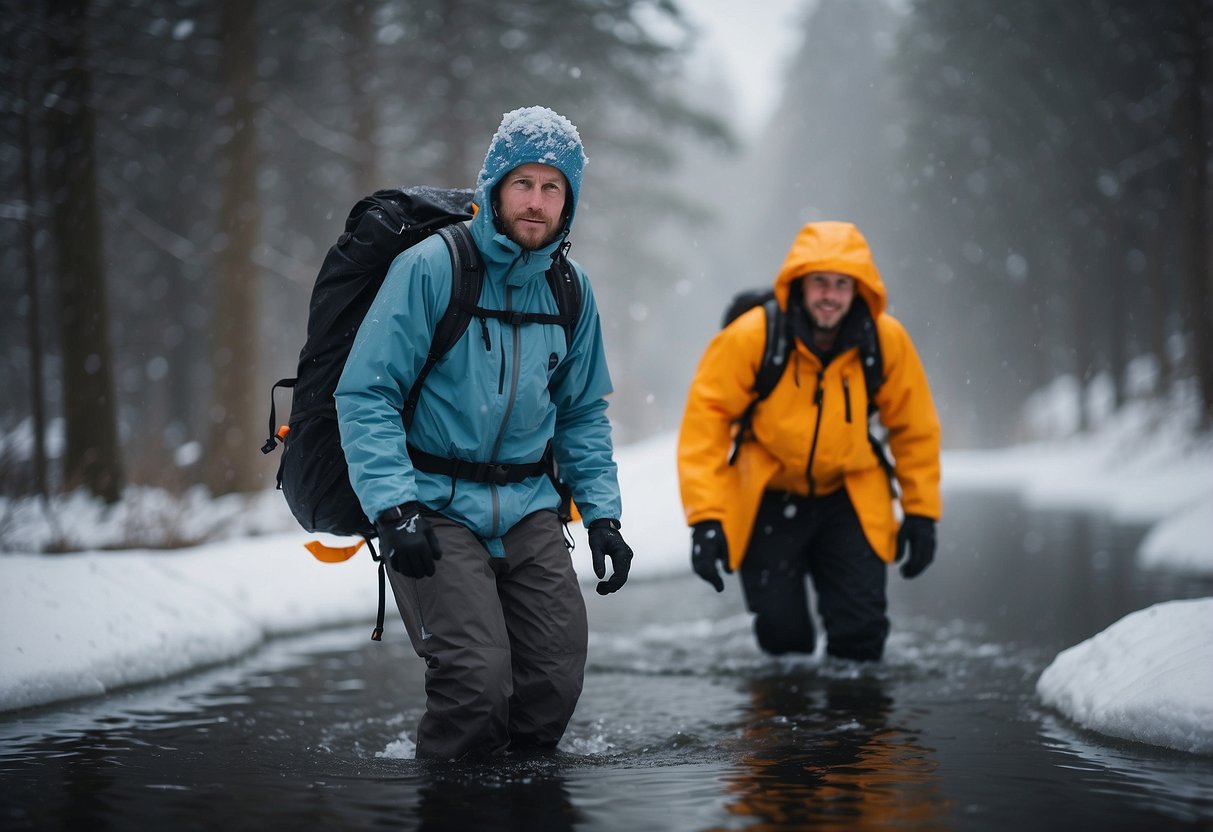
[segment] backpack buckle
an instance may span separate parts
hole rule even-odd
[[[477,465],[475,469],[473,479],[477,481],[498,486],[503,486],[509,483],[509,466],[503,464],[490,462]]]

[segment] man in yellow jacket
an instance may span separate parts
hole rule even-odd
[[[813,653],[816,641],[804,577],[812,579],[830,656],[858,660],[880,660],[889,627],[886,596],[887,564],[902,560],[902,576],[914,578],[933,561],[936,543],[935,526],[940,514],[940,427],[923,366],[905,328],[885,311],[887,293],[866,241],[854,224],[816,221],[800,230],[775,280],[774,291],[791,344],[784,368],[773,390],[742,419],[756,398],[754,386],[767,338],[767,314],[760,304],[718,332],[705,351],[692,382],[678,440],[680,488],[687,521],[691,525],[693,571],[722,592],[718,563],[727,572],[738,570],[760,648],[771,654]],[[884,377],[874,395],[875,412],[887,432],[903,516],[900,526],[895,517],[893,484],[869,437],[869,404],[860,344],[875,331]]]

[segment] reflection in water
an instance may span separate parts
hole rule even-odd
[[[754,679],[750,684],[751,702],[740,742],[749,750],[742,759],[743,768],[725,777],[726,789],[736,797],[726,808],[733,814],[754,819],[753,831],[786,827],[790,824],[811,824],[814,829],[885,828],[890,825],[944,828],[951,804],[942,797],[936,775],[937,763],[911,733],[887,724],[892,701],[877,678],[825,678],[807,674]]]
[[[77,829],[101,829],[108,827],[108,819],[114,816],[114,802],[110,793],[115,783],[113,769],[117,765],[100,732],[89,732],[77,739],[64,744],[70,747],[63,772],[64,801],[61,809],[64,828]]]
[[[427,771],[418,790],[417,814],[422,832],[465,832],[479,829],[533,831],[538,830],[572,830],[583,817],[574,806],[564,782],[554,765],[546,765],[547,759],[541,756],[529,761],[491,762],[478,765],[426,764]]]
[[[1106,780],[1109,784],[1134,783],[1139,789],[1125,789],[1116,785],[1107,785],[1108,790],[1115,788],[1128,799],[1186,823],[1199,823],[1208,816],[1197,808],[1213,806],[1213,786],[1206,759],[1201,756],[1159,748],[1145,747],[1129,741],[1116,741],[1075,727],[1050,714],[1040,716],[1042,741],[1046,747],[1062,759],[1057,766],[1083,770],[1090,781]]]

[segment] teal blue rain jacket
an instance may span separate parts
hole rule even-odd
[[[620,518],[621,505],[605,399],[612,389],[604,353],[599,315],[591,288],[581,267],[573,264],[582,287],[583,305],[570,345],[559,325],[533,324],[511,325],[492,318],[473,320],[464,335],[436,365],[425,382],[407,438],[400,415],[407,394],[425,360],[436,324],[450,300],[451,259],[444,241],[435,235],[400,255],[391,266],[383,286],[359,330],[336,392],[340,431],[352,484],[366,514],[372,519],[392,507],[415,499],[468,527],[483,540],[493,556],[504,554],[500,537],[528,513],[557,507],[560,500],[548,476],[535,476],[521,483],[498,486],[415,471],[406,452],[406,441],[430,454],[474,462],[527,463],[540,460],[550,439],[585,525],[599,518]],[[558,308],[544,275],[563,236],[546,249],[527,253],[493,227],[490,209],[480,209],[470,227],[486,267],[481,307],[555,314]]]

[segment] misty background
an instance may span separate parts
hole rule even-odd
[[[588,271],[601,309],[615,391],[609,411],[618,445],[677,429],[691,373],[733,292],[770,283],[800,225],[813,219],[853,220],[867,236],[889,291],[891,312],[905,324],[925,361],[949,448],[998,446],[1030,438],[1024,403],[1034,393],[1067,382],[1090,404],[1075,429],[1134,398],[1192,409],[1198,431],[1213,425],[1213,233],[1210,188],[1213,130],[1213,0],[1070,0],[808,0],[791,19],[797,37],[773,89],[749,90],[718,58],[701,50],[693,0],[362,0],[52,0],[41,5],[3,0],[0,67],[0,321],[0,496],[53,495],[80,489],[115,502],[129,484],[180,491],[201,485],[217,496],[272,488],[279,456],[263,456],[272,382],[295,374],[312,281],[354,202],[374,189],[413,184],[471,187],[500,115],[519,106],[548,105],[578,125],[589,159],[570,252]],[[764,125],[743,124],[740,115],[757,94],[776,103]],[[279,394],[278,422],[285,421],[290,396]]]

